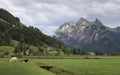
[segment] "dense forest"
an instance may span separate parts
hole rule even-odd
[[[69,48],[62,42],[52,38],[51,37],[46,35],[42,33],[39,29],[32,26],[30,26],[28,27],[21,23],[19,18],[17,17],[15,17],[7,11],[3,9],[0,9],[0,46],[11,46],[15,47],[16,50],[16,44],[15,46],[14,41],[16,41],[20,44],[17,45],[18,48],[18,45],[23,47],[23,44],[25,47],[26,43],[28,45],[32,45],[37,47],[41,50],[43,49],[41,48],[46,49],[51,48],[57,50],[57,51],[61,51],[65,53],[69,53]],[[21,48],[21,51],[24,51],[24,48]],[[16,52],[18,52],[17,49]]]

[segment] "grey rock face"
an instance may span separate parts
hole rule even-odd
[[[113,28],[115,29],[108,27],[104,26],[101,22],[101,21],[97,19],[93,22],[90,22],[83,18],[81,18],[78,22],[74,23],[75,22],[68,22],[64,23],[61,27],[56,30],[55,35],[57,39],[61,40],[67,44],[67,45],[71,47],[78,48],[89,51],[93,51],[94,53],[94,51],[109,52],[120,52],[120,30],[119,26],[118,28]]]

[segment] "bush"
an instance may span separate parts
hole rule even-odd
[[[89,57],[84,57],[84,59],[92,59]]]
[[[9,52],[7,51],[2,54],[6,55],[9,55]]]
[[[0,54],[0,58],[3,58],[5,56],[2,54]]]
[[[14,54],[16,55],[12,55],[11,57],[15,57],[22,58],[24,56],[21,54]]]
[[[24,56],[20,54],[17,55],[18,58],[22,58]]]

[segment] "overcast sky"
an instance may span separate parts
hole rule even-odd
[[[89,21],[93,21],[97,18],[102,21],[103,24],[107,26],[112,27],[120,26],[120,0],[0,0],[0,8],[3,8],[7,10],[15,16],[20,18],[21,22],[28,26],[30,25],[34,26],[38,28],[44,33],[48,35],[53,35],[55,30],[61,25],[65,22],[68,21],[72,21],[70,20],[76,21],[83,17],[89,20]]]

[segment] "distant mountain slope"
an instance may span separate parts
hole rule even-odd
[[[59,50],[63,50],[63,51],[67,49],[69,48],[63,43],[63,42],[55,40],[56,39],[51,38],[51,37],[44,34],[38,29],[31,26],[28,27],[21,23],[19,18],[15,17],[10,13],[7,11],[3,9],[0,9],[0,46],[12,46],[12,40],[16,40],[22,43],[28,44],[36,46],[40,46],[44,48],[47,47],[52,47],[54,49]]]
[[[120,27],[114,28],[107,27],[102,24],[101,21],[100,22],[97,18],[94,22],[90,22],[83,18],[81,18],[77,23],[71,22],[64,23],[61,27],[56,30],[55,34],[55,38],[56,38],[63,41],[64,42],[69,46],[73,48],[78,48],[89,51],[93,51],[94,53],[94,51],[107,52],[120,52]]]

